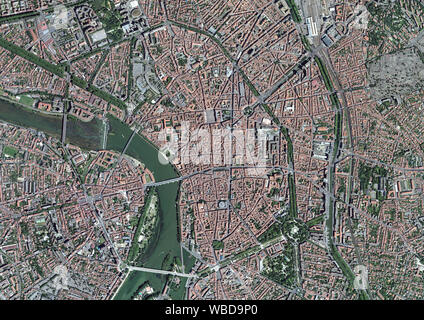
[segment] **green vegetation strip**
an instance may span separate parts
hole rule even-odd
[[[319,57],[315,56],[315,62],[316,62],[318,66],[324,81],[326,88],[331,92],[335,91],[334,90],[330,77],[326,68],[323,63]]]
[[[39,12],[35,11],[31,12],[28,12],[20,14],[6,16],[0,17],[0,23],[8,23],[19,20],[32,17],[35,17],[39,15]]]
[[[0,37],[0,46],[13,53],[39,66],[60,77],[64,77],[64,71],[62,68],[55,65],[20,47]]]
[[[306,222],[306,224],[309,228],[310,227],[320,224],[324,221],[325,216],[323,215],[319,215],[321,216],[318,216]]]
[[[155,188],[152,188],[149,192],[146,199],[144,207],[140,215],[137,225],[136,230],[133,237],[132,244],[129,251],[128,258],[128,262],[132,263],[138,257],[140,249],[139,242],[138,240],[140,236],[143,229],[144,221],[148,214],[148,209],[149,211],[153,195],[157,196]]]
[[[64,79],[65,73],[62,67],[55,65],[20,47],[0,37],[0,46],[13,53],[31,62],[56,75]],[[73,75],[71,77],[71,82],[75,85],[79,87],[88,91],[94,95],[125,110],[126,106],[124,102],[110,94],[95,87],[87,84],[87,82]]]
[[[290,9],[291,15],[294,21],[297,23],[301,22],[301,20],[302,20],[300,15],[299,10],[294,1],[295,0],[286,0],[286,2]]]
[[[326,87],[329,92],[330,90],[330,98],[333,105],[338,109],[335,114],[334,125],[334,132],[335,136],[333,149],[332,160],[336,160],[339,148],[342,131],[342,113],[339,109],[340,103],[338,99],[337,94],[333,92],[334,88],[327,70],[320,58],[316,57],[314,58],[318,66]],[[355,277],[349,265],[345,261],[337,249],[333,242],[333,227],[334,207],[335,201],[332,197],[330,200],[328,220],[326,221],[328,236],[328,242],[330,250],[330,253],[348,280],[352,287]],[[334,183],[334,164],[333,167],[329,173],[329,192],[333,195]],[[360,299],[368,299],[369,297],[365,291],[360,291],[359,295]]]

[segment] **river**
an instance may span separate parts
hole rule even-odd
[[[56,138],[60,139],[62,126],[62,115],[51,115],[43,114],[25,107],[0,99],[0,120],[20,126],[30,128],[36,129]],[[100,150],[102,142],[104,126],[102,122],[96,118],[90,122],[83,122],[72,116],[68,116],[67,127],[66,142],[80,146],[82,148],[89,150]]]
[[[164,258],[168,254],[172,257],[180,257],[181,253],[178,239],[177,218],[178,209],[177,202],[179,183],[177,182],[156,187],[159,197],[159,208],[160,220],[159,229],[154,243],[143,256],[139,263],[145,267],[160,269]],[[156,181],[162,181],[178,177],[176,170],[170,165],[163,165],[159,162],[157,154],[157,148],[145,138],[136,134],[127,149],[126,154],[136,159],[145,164],[153,174]],[[126,280],[115,297],[115,299],[129,299],[143,282],[148,281],[155,291],[161,291],[166,280],[166,275],[162,275],[136,271],[132,271],[128,276]],[[132,132],[130,128],[125,124],[114,118],[109,117],[109,122],[110,130],[108,136],[107,148],[116,151],[121,152],[125,144],[128,140]],[[184,290],[177,290],[182,292],[173,297],[177,299],[184,298]],[[191,265],[190,257],[185,257],[185,262]],[[185,285],[185,279],[181,279],[181,286]]]
[[[181,251],[178,238],[178,213],[177,200],[179,189],[179,182],[158,187],[160,221],[155,238],[145,254],[141,258],[138,265],[150,268],[160,269],[166,255],[181,258]],[[0,100],[0,120],[20,126],[32,128],[57,138],[61,136],[62,117],[43,114],[37,112],[7,101]],[[170,165],[162,165],[158,160],[156,147],[145,138],[136,134],[127,149],[126,154],[145,164],[153,174],[157,182],[178,177],[176,170]],[[87,150],[101,150],[104,127],[102,121],[97,119],[87,123],[72,117],[68,117],[67,132],[67,142]],[[126,300],[131,298],[142,283],[148,281],[155,291],[162,291],[167,277],[162,275],[137,271],[132,271],[114,298]],[[121,153],[132,132],[129,126],[112,117],[108,117],[109,121],[109,129],[107,143],[107,148]],[[185,293],[184,286],[187,279],[182,279],[179,289],[170,296],[175,299],[183,299]],[[184,254],[185,265],[192,266],[194,261],[191,256]]]

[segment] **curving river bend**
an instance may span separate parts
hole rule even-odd
[[[164,258],[167,254],[181,258],[181,251],[179,243],[178,226],[178,213],[177,200],[179,189],[179,183],[172,183],[158,187],[160,223],[154,240],[140,260],[139,264],[148,268],[160,269]],[[23,127],[32,128],[57,138],[61,136],[62,119],[60,115],[56,116],[43,114],[13,103],[0,99],[0,120],[6,122]],[[136,133],[127,149],[126,154],[145,164],[153,174],[157,182],[178,177],[176,170],[170,165],[161,165],[157,156],[157,148],[145,138]],[[96,119],[86,123],[72,117],[68,117],[66,142],[76,145],[86,150],[100,150],[105,129],[102,121]],[[137,271],[131,271],[116,295],[115,299],[129,300],[135,293],[137,289],[143,282],[148,281],[155,291],[162,291],[167,276]],[[119,152],[122,151],[132,132],[129,126],[113,117],[109,117],[109,129],[107,137],[107,149]],[[183,299],[185,292],[185,280],[181,279],[182,281],[180,288],[170,296],[175,299]],[[193,261],[190,256],[184,253],[184,260],[186,265],[191,265]]]

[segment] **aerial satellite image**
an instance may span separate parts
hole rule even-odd
[[[237,305],[237,301],[326,300],[424,300],[424,1],[405,0],[0,0],[0,300],[160,300],[169,304],[161,314],[183,314],[195,317],[204,310],[189,305],[198,301],[234,301],[233,305],[215,313],[257,314],[257,305]]]

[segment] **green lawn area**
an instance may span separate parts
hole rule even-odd
[[[25,105],[32,107],[34,104],[35,100],[32,98],[28,96],[22,95],[21,96],[17,96],[17,97],[19,100],[19,102]]]
[[[122,38],[123,32],[121,28],[122,21],[122,17],[120,16],[119,12],[114,10],[114,3],[110,0],[95,0],[92,4],[93,8],[96,12],[105,29],[112,41],[118,41]]]
[[[213,240],[212,246],[214,250],[220,250],[224,248],[224,243],[221,241],[217,240]]]
[[[5,146],[3,149],[3,154],[11,157],[15,157],[18,152],[18,150],[14,148],[9,146]]]
[[[145,178],[147,183],[153,182],[152,181],[149,174],[145,174]]]

